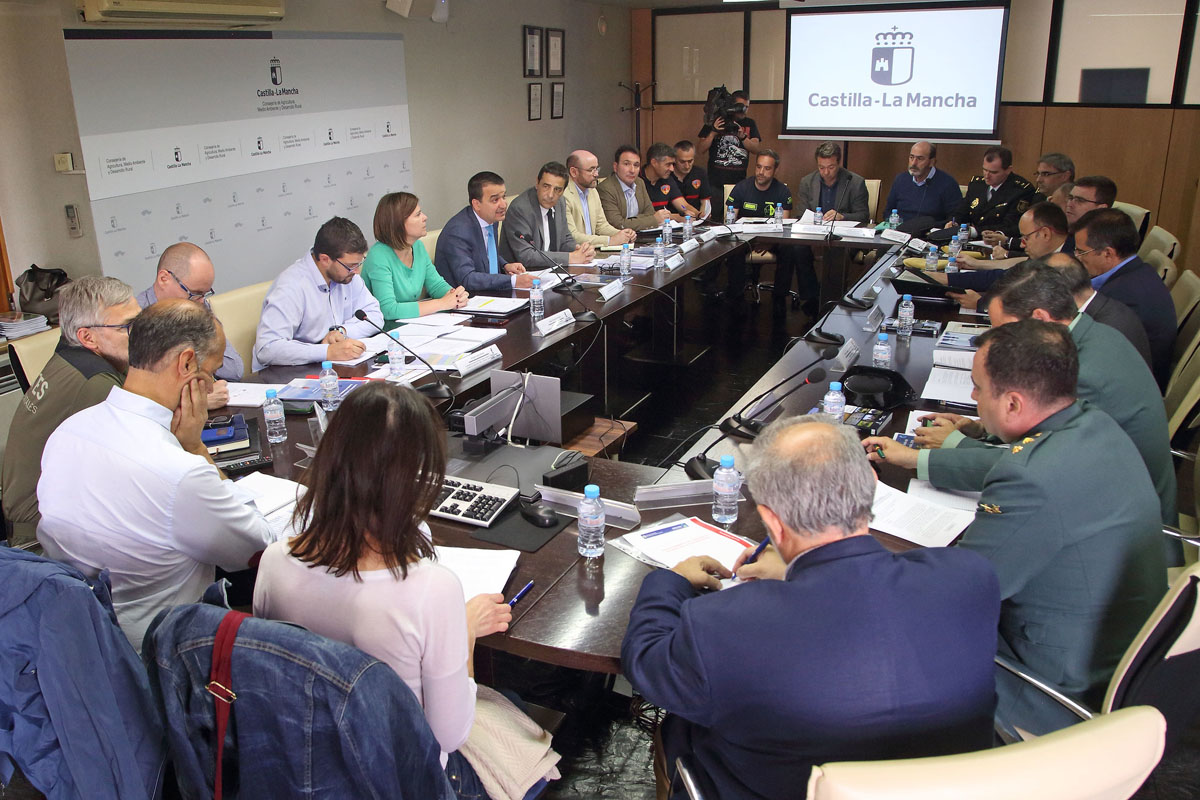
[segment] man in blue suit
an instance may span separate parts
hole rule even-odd
[[[521,263],[506,261],[500,251],[499,222],[504,219],[507,209],[504,180],[493,171],[476,173],[468,182],[469,204],[449,220],[439,235],[433,260],[439,272],[451,285],[462,286],[471,292],[508,292],[515,288],[531,288],[532,278]]]
[[[794,798],[803,793],[812,765],[829,761],[914,757],[989,748],[995,699],[993,669],[1000,604],[997,577],[983,556],[958,549],[929,548],[893,555],[867,533],[876,482],[854,430],[813,415],[776,421],[754,443],[747,470],[749,484],[772,544],[753,565],[737,564],[739,579],[757,579],[709,594],[729,573],[713,559],[697,557],[647,575],[632,612],[622,649],[622,669],[638,692],[670,713],[661,725],[660,778],[668,780],[677,756],[689,753],[707,796],[723,798]]]
[[[1153,372],[1160,389],[1164,389],[1170,375],[1171,361],[1177,330],[1174,306],[1170,293],[1156,271],[1138,257],[1139,239],[1137,229],[1130,217],[1119,209],[1099,208],[1085,213],[1074,226],[1076,256],[1092,277],[1092,285],[1097,293],[1119,300],[1132,309],[1140,319],[1149,339]]]

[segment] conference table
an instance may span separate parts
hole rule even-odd
[[[522,553],[505,589],[508,596],[531,580],[535,585],[515,608],[510,630],[478,640],[481,646],[556,665],[609,674],[620,673],[620,644],[641,583],[652,567],[610,546],[599,560],[580,558],[574,521],[535,553]],[[573,297],[546,292],[547,317],[561,309],[586,307],[596,313],[600,322],[578,323],[546,337],[534,337],[528,313],[521,313],[506,326],[507,334],[498,341],[504,369],[533,368],[541,355],[561,345],[598,336],[604,319],[632,308],[663,291],[680,303],[682,280],[747,245],[745,240],[706,242],[685,256],[685,265],[669,272],[660,270],[637,274],[624,291],[605,304],[591,290]],[[887,251],[853,286],[838,285],[836,296],[876,294],[872,305],[893,316],[899,297],[887,276],[901,255],[894,243],[877,239],[843,239],[837,243],[775,233],[769,237],[772,243],[810,244],[816,248],[870,248]],[[589,482],[599,484],[604,498],[632,504],[637,486],[688,481],[681,466],[659,468],[589,457]],[[763,391],[815,359],[826,346],[799,340],[721,417],[728,416]],[[919,389],[930,371],[936,337],[915,337],[894,347],[894,368]],[[303,482],[303,469],[294,463],[302,456],[291,444],[310,442],[307,417],[288,416],[289,442],[271,447],[274,462],[266,471]],[[873,331],[862,330],[870,310],[837,307],[821,319],[822,328],[857,342],[868,364]],[[437,545],[490,548],[496,546],[470,538],[475,528],[431,517],[429,521]],[[714,430],[696,441],[681,460],[705,452],[714,459],[729,453],[740,463],[739,440],[724,437]],[[781,402],[783,414],[804,413],[818,404],[833,373],[824,381],[804,386]],[[743,502],[731,531],[754,542],[766,535],[752,502]],[[676,514],[710,519],[710,505],[641,511],[642,525]],[[448,382],[458,397],[484,393],[488,369]],[[259,374],[263,381],[278,382],[315,371],[314,364],[287,368],[270,368]],[[918,305],[917,318],[947,320],[954,317],[955,305]],[[904,490],[911,472],[880,464],[880,480]],[[873,531],[886,546],[898,550],[914,546],[910,543]],[[364,364],[338,370],[345,375],[362,375],[374,367]],[[895,413],[887,433],[899,429],[908,413],[902,409]],[[610,525],[605,537],[611,540],[627,533]],[[936,404],[918,400],[914,407],[947,411]],[[481,652],[481,674],[487,674],[486,650]]]

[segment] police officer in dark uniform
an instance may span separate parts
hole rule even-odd
[[[1030,206],[1046,199],[1038,194],[1035,185],[1012,171],[1012,152],[1007,148],[995,146],[987,149],[984,154],[982,175],[973,176],[968,184],[966,195],[946,227],[970,224],[979,232],[986,230],[999,231],[1010,237],[1018,235],[1018,223],[1021,216]]]

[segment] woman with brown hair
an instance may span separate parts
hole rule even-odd
[[[418,241],[427,234],[427,217],[420,208],[417,196],[407,192],[393,192],[380,198],[374,217],[373,230],[376,242],[370,249],[363,264],[362,277],[368,288],[379,302],[385,321],[401,320],[462,307],[470,297],[463,287],[452,288],[437,271],[423,243]],[[423,289],[430,299],[420,300]]]
[[[256,616],[296,623],[318,634],[350,644],[389,664],[414,692],[443,751],[443,763],[465,743],[475,717],[476,687],[473,678],[473,649],[476,638],[507,629],[512,613],[500,594],[475,596],[464,603],[463,588],[454,573],[437,563],[425,519],[437,498],[445,470],[445,434],[428,399],[407,387],[374,381],[348,395],[331,421],[310,467],[308,491],[297,505],[293,523],[300,535],[271,544],[262,555],[252,606]],[[451,766],[461,773],[465,761],[456,755]]]

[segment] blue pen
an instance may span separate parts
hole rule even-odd
[[[763,540],[760,542],[752,553],[743,564],[750,564],[755,562],[770,542],[769,536],[764,536]],[[736,579],[736,573],[732,576]]]
[[[534,581],[529,581],[507,604],[513,607],[524,597],[534,585]]]

